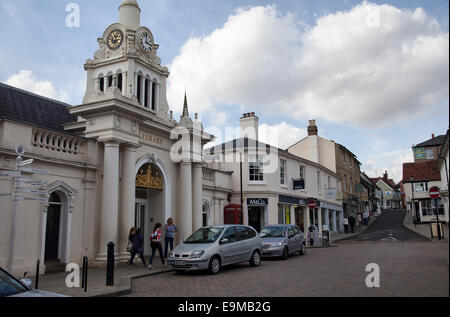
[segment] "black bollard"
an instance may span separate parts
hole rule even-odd
[[[87,285],[88,267],[88,257],[86,256],[84,256],[83,261],[83,270],[82,283],[82,287],[84,290],[84,292],[87,292]]]
[[[40,260],[38,260],[37,263],[36,270],[35,285],[35,289],[38,289],[39,283],[39,274]]]
[[[109,286],[113,286],[114,284],[114,265],[115,261],[114,254],[114,249],[115,245],[113,242],[109,242],[107,246],[107,264],[106,281],[106,285]]]

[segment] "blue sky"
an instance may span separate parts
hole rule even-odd
[[[290,0],[274,1],[202,0],[140,0],[141,24],[150,28],[160,48],[158,54],[171,71],[169,105],[177,113],[181,111],[183,90],[187,87],[191,112],[199,112],[205,126],[237,126],[241,113],[255,111],[265,131],[275,131],[285,136],[280,143],[285,145],[303,137],[309,119],[316,119],[320,135],[343,144],[356,154],[370,176],[381,175],[385,168],[398,182],[401,177],[401,162],[412,160],[411,145],[420,143],[435,135],[445,134],[449,124],[448,60],[449,1],[372,1],[366,4],[359,1],[306,1]],[[0,81],[40,89],[48,95],[75,105],[80,104],[84,95],[85,83],[84,63],[98,48],[97,39],[109,25],[117,21],[120,0],[73,1],[55,0],[0,0],[0,35],[3,40],[0,50]],[[381,9],[381,32],[362,34],[350,24],[368,7]],[[72,2],[77,3],[81,10],[80,28],[67,28],[65,6]],[[223,73],[241,78],[230,82],[211,84],[198,75],[188,76],[203,66],[211,78]],[[232,72],[229,64],[221,67],[209,64],[208,54],[211,50],[225,61],[230,60],[240,70]],[[366,83],[358,64],[371,69],[374,78],[385,74],[386,78]],[[260,73],[258,51],[273,66]],[[333,33],[338,42],[334,46],[325,38],[328,31]],[[330,84],[327,79],[342,75],[345,80]],[[430,41],[422,45],[416,43],[423,37]],[[267,84],[260,77],[266,76],[274,81]],[[405,46],[410,48],[411,54],[404,53]],[[305,60],[323,58],[308,64]],[[339,65],[352,70],[347,74]],[[220,87],[225,87],[231,91],[223,93]],[[339,47],[347,40],[349,45]],[[201,61],[193,62],[196,56]],[[260,37],[268,40],[256,41]]]

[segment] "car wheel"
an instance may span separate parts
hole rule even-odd
[[[215,257],[212,257],[209,264],[209,268],[208,268],[210,273],[213,274],[218,274],[220,270],[221,265],[220,260],[217,256],[213,256]]]
[[[305,255],[306,251],[306,248],[304,243],[303,242],[299,252],[300,255]]]
[[[251,264],[249,265],[256,267],[260,265],[261,261],[261,255],[259,251],[255,251],[253,254],[249,263]]]
[[[288,256],[289,252],[288,254],[288,249],[289,248],[285,247],[282,254],[282,258],[283,260],[287,260]]]

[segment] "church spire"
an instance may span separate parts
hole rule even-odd
[[[187,94],[185,90],[184,104],[183,109],[183,115],[181,116],[185,117],[189,117],[188,105],[187,100]]]

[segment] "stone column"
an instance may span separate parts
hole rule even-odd
[[[95,81],[95,91],[100,91],[100,78],[96,78]]]
[[[192,233],[192,227],[193,222],[192,211],[192,164],[189,162],[180,162],[180,175],[179,180],[181,184],[180,189],[179,212],[180,226],[178,227],[180,231],[180,239],[185,239],[189,237]]]
[[[103,171],[102,194],[101,224],[100,231],[100,236],[99,253],[95,260],[98,261],[106,261],[107,251],[107,244],[112,241],[116,246],[115,250],[117,250],[118,236],[118,211],[119,207],[118,203],[119,189],[119,142],[115,141],[106,141],[104,147],[104,166]]]
[[[129,230],[134,224],[135,200],[135,190],[136,168],[136,146],[132,145],[125,145],[123,148],[122,171],[121,190],[121,200],[119,216],[119,244],[118,248],[119,254],[121,260],[129,260],[129,254],[126,250],[128,239]]]
[[[160,93],[159,95],[160,88],[160,84],[158,83],[156,83],[155,88],[156,88],[155,95],[156,102],[155,103],[155,109],[153,110],[158,111],[159,107],[159,103],[160,95],[159,97]]]
[[[329,217],[329,209],[325,209],[325,215],[324,213],[325,219],[325,224],[331,232],[330,228]]]
[[[202,182],[203,178],[202,167],[202,163],[194,163],[192,169],[192,195],[193,203],[192,201],[193,224],[193,231],[194,231],[202,227],[202,189],[203,191]]]
[[[318,212],[318,226],[319,234],[319,238],[321,238],[322,234],[322,208],[320,207],[316,209],[316,212]]]
[[[219,203],[218,209],[219,213],[219,224],[224,224],[225,221],[224,216],[224,209],[227,204],[227,201],[225,200],[220,200],[218,201]]]
[[[140,101],[141,99],[141,105],[144,106],[145,106],[145,88],[146,90],[145,83],[145,77],[143,76],[141,76],[141,90],[140,95],[141,93]]]
[[[109,86],[109,81],[107,76],[105,76],[104,78],[103,76],[104,83],[103,88],[103,92],[107,92],[105,91],[109,88],[108,84]]]
[[[332,218],[333,230],[334,232],[338,232],[339,231],[337,227],[336,216],[337,211],[336,210],[332,210]]]

